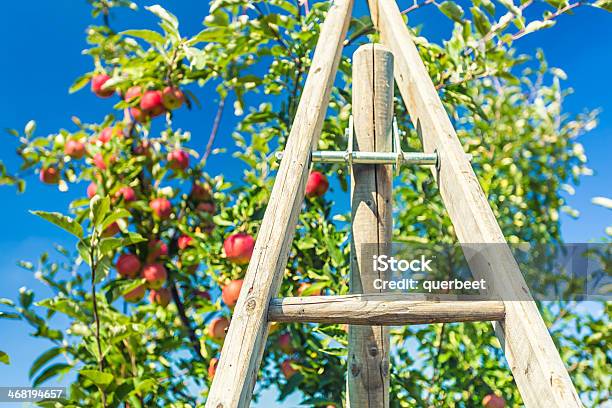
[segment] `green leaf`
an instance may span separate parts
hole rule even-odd
[[[113,223],[120,219],[124,218],[128,218],[131,215],[129,211],[125,209],[119,209],[117,210],[116,210],[105,218],[102,224],[101,229],[103,231]]]
[[[87,264],[91,266],[90,263],[90,247],[89,243],[85,240],[80,240],[77,244],[77,250],[80,256]]]
[[[9,306],[14,306],[14,302],[9,299],[5,298],[0,298],[0,304],[6,305]]]
[[[92,199],[90,205],[90,215],[92,224],[96,227],[99,227],[108,214],[110,210],[110,198],[107,196],[102,198],[96,195]]]
[[[491,29],[491,25],[488,19],[484,13],[477,7],[473,7],[470,9],[473,16],[474,23],[478,32],[483,36],[487,34]]]
[[[25,309],[28,309],[32,303],[34,295],[32,291],[27,289],[24,287],[19,290],[19,302],[21,306]]]
[[[67,373],[72,367],[71,365],[64,363],[58,363],[52,365],[48,367],[33,381],[32,386],[36,387],[53,377],[62,374]]]
[[[89,317],[81,310],[80,305],[76,301],[72,299],[62,298],[50,298],[37,302],[37,306],[44,307],[67,315],[68,316],[83,322],[89,321]]]
[[[612,12],[612,0],[599,0],[594,3],[593,4],[594,7],[600,8],[605,10],[609,12]]]
[[[77,78],[70,87],[69,89],[69,93],[71,94],[76,92],[81,89],[89,83],[91,76],[90,72]]]
[[[83,235],[83,230],[81,225],[77,222],[71,218],[60,213],[54,212],[34,211],[30,211],[31,213],[40,217],[50,222],[72,234],[81,239]]]
[[[36,128],[36,122],[33,120],[29,120],[31,121],[28,121],[24,129],[24,133],[29,137],[32,135]]]
[[[12,319],[16,320],[20,319],[20,318],[19,314],[13,313],[9,313],[0,311],[0,318],[8,319]]]
[[[231,32],[224,27],[212,27],[203,30],[190,39],[186,44],[191,46],[203,42],[218,42],[230,38]]]
[[[123,237],[123,246],[127,246],[147,241],[147,239],[146,239],[139,234],[133,232],[129,232],[127,237]]]
[[[457,22],[461,22],[464,12],[462,8],[454,2],[450,1],[446,1],[441,3],[439,7],[440,11],[447,16],[453,20]]]
[[[164,21],[168,22],[174,29],[178,28],[178,21],[176,17],[172,14],[159,5],[152,5],[154,6],[145,7],[145,9],[149,11]]]
[[[136,37],[144,40],[151,44],[158,45],[162,45],[165,41],[164,37],[159,33],[155,31],[151,30],[143,29],[134,29],[130,30],[127,30],[120,33],[120,34],[128,36]]]
[[[99,246],[100,250],[101,253],[106,254],[115,250],[118,248],[123,246],[123,239],[121,238],[117,238],[111,237],[109,238],[103,238],[100,242]]]
[[[612,199],[605,197],[599,196],[591,198],[591,201],[593,204],[601,206],[608,209],[612,209]]]
[[[79,373],[90,380],[95,384],[103,388],[109,385],[113,381],[114,377],[111,373],[105,373],[97,370],[83,369]]]
[[[532,33],[541,29],[552,27],[555,23],[556,22],[552,20],[549,20],[545,21],[533,21],[528,24],[525,28],[524,30],[524,34]]]
[[[29,377],[30,379],[48,362],[55,357],[61,353],[62,349],[58,347],[53,347],[40,355],[33,363],[29,371]]]
[[[10,365],[10,360],[8,354],[0,350],[0,363],[3,363],[7,365]]]

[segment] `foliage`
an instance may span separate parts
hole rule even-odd
[[[213,0],[202,31],[190,37],[180,32],[177,18],[157,4],[146,9],[158,17],[160,29],[132,29],[118,33],[110,25],[113,7],[136,7],[129,1],[90,0],[94,17],[101,16],[104,24],[87,28],[88,50],[95,68],[76,80],[69,91],[77,92],[101,72],[111,77],[102,88],[124,96],[134,85],[150,91],[173,87],[183,90],[187,108],[215,112],[215,107],[197,100],[197,87],[214,86],[219,96],[216,120],[220,120],[226,99],[234,101],[236,158],[245,168],[242,183],[230,184],[217,169],[205,168],[213,144],[215,131],[203,156],[189,146],[190,132],[174,128],[172,108],[161,118],[136,118],[142,96],[129,101],[119,97],[113,111],[96,123],[87,124],[73,117],[74,128],[36,137],[34,121],[21,132],[11,131],[18,139],[22,165],[19,176],[8,176],[2,165],[2,180],[23,184],[22,173],[52,168],[60,171],[59,191],[81,187],[83,181],[92,183],[96,194],[71,203],[71,218],[57,213],[35,213],[74,234],[79,242],[76,253],[57,246],[59,261],[44,253],[36,263],[20,263],[53,291],[53,296],[34,302],[34,293],[24,288],[16,304],[0,299],[9,312],[0,312],[0,318],[21,318],[33,326],[33,335],[50,341],[53,346],[33,362],[30,374],[34,386],[66,373],[76,373],[65,406],[146,406],[185,407],[202,403],[210,386],[209,363],[219,355],[222,342],[211,337],[206,326],[217,316],[231,317],[231,310],[221,302],[220,288],[231,279],[241,279],[247,267],[231,263],[223,254],[222,243],[234,231],[256,235],[270,193],[277,162],[274,154],[284,146],[328,3],[316,2]],[[553,10],[532,21],[523,16],[531,1],[516,5],[510,0],[473,2],[469,18],[461,6],[448,0],[435,6],[456,23],[451,37],[441,45],[431,43],[414,31],[416,43],[468,153],[474,154],[473,165],[509,241],[560,242],[559,211],[575,214],[561,195],[590,173],[578,136],[596,126],[596,111],[574,116],[562,111],[564,71],[548,67],[541,51],[534,60],[516,53],[511,44],[526,34],[554,25],[554,18],[577,5],[549,0]],[[521,402],[501,349],[488,324],[418,326],[393,329],[392,406],[476,406],[490,391],[503,395],[511,406]],[[341,325],[274,325],[267,347],[257,388],[278,387],[281,400],[295,390],[302,391],[306,406],[342,405],[346,359],[346,331]],[[336,213],[332,201],[308,198],[300,217],[280,295],[295,295],[301,283],[311,283],[308,293],[347,294],[348,215]],[[610,353],[605,346],[610,308],[600,315],[578,315],[572,304],[542,304],[542,309],[586,405],[600,405],[608,399]],[[427,169],[410,169],[397,182],[395,240],[410,242],[453,242],[456,236]],[[158,258],[169,272],[166,284],[174,300],[167,308],[146,300],[129,304],[120,298],[147,282],[111,273],[114,258],[132,252],[144,263],[150,261],[158,239],[168,244],[167,254]],[[343,134],[350,112],[350,59],[344,55],[318,147],[340,151],[346,144]],[[422,146],[399,97],[395,107],[406,150],[419,150]],[[352,46],[377,37],[367,17],[353,20],[347,42]],[[327,164],[320,167],[346,190],[346,168]],[[173,205],[169,218],[154,214],[150,201],[166,197]],[[68,141],[84,142],[87,152],[83,159],[65,154]],[[292,357],[299,372],[287,380],[279,370],[280,362]],[[290,333],[294,353],[288,355],[277,346],[280,335]],[[189,152],[190,165],[182,168],[171,161],[175,151]],[[54,327],[51,318],[58,313],[68,319],[69,327]],[[193,197],[193,185],[211,192],[205,200]],[[194,238],[192,246],[179,248],[178,237],[184,235]],[[99,137],[108,127],[113,135],[106,143]],[[128,186],[136,197],[129,200],[122,192]],[[8,356],[0,351],[0,363],[9,364]],[[415,3],[408,12],[434,2]]]

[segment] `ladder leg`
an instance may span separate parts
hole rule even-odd
[[[331,91],[349,23],[353,4],[353,0],[334,0],[323,24],[310,69],[286,146],[285,151],[259,232],[253,254],[222,350],[219,363],[206,404],[207,408],[247,407],[250,403],[268,333],[267,310],[271,297],[277,293],[288,256],[304,194],[309,167],[309,156],[312,149],[317,143],[329,101]]]
[[[350,293],[379,293],[374,287],[374,280],[382,277],[371,269],[371,255],[389,254],[393,228],[392,211],[392,165],[366,165],[354,164],[351,169],[351,203],[352,211]],[[392,148],[393,88],[393,56],[391,52],[379,44],[367,44],[359,48],[353,55],[353,101],[352,105],[355,131],[355,151],[390,152]],[[349,330],[347,389],[347,406],[352,408],[365,407],[389,407],[389,328],[384,326],[351,326]]]
[[[395,77],[412,121],[422,138],[425,152],[439,152],[440,168],[437,177],[441,195],[460,242],[465,245],[471,243],[489,243],[488,250],[468,264],[476,278],[483,278],[504,301],[506,316],[504,322],[495,325],[496,333],[499,338],[521,395],[527,407],[581,407],[581,402],[536,305],[531,296],[527,285],[517,264],[510,251],[492,210],[464,151],[397,6],[395,0],[368,0],[373,21],[380,32],[383,43],[393,51],[395,58]]]

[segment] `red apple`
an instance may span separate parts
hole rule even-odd
[[[328,189],[329,183],[325,175],[317,171],[314,171],[310,173],[306,186],[306,197],[319,197],[323,196]]]
[[[131,102],[138,98],[142,95],[142,87],[140,86],[131,86],[126,92],[124,96],[124,100],[127,102]]]
[[[127,278],[135,278],[139,272],[141,267],[141,263],[139,259],[136,255],[132,254],[123,254],[119,256],[115,266],[118,272],[122,277]]]
[[[170,289],[166,288],[161,288],[156,290],[151,290],[149,294],[149,299],[151,303],[154,303],[162,307],[167,307],[170,302],[171,298],[171,294]]]
[[[86,151],[85,149],[85,145],[81,142],[77,140],[68,140],[65,144],[64,149],[64,153],[74,159],[80,159],[84,156]]]
[[[194,183],[191,190],[190,195],[191,199],[197,202],[211,201],[212,197],[212,189],[208,183],[200,184],[202,183]]]
[[[208,372],[208,376],[211,380],[214,378],[219,361],[219,359],[217,358],[212,358],[209,363]]]
[[[253,252],[255,242],[252,236],[244,233],[237,233],[229,236],[224,242],[224,249],[227,259],[236,264],[246,264],[249,262]]]
[[[192,244],[193,240],[193,238],[187,235],[181,235],[178,239],[178,247],[182,250],[186,249],[186,248]]]
[[[91,82],[91,89],[93,93],[102,98],[108,98],[114,94],[114,89],[102,89],[103,85],[111,78],[105,74],[97,74],[92,77]]]
[[[112,126],[114,127],[106,127],[99,133],[98,138],[99,141],[104,144],[107,143],[115,137],[122,137],[123,135],[121,128],[117,126]]]
[[[171,110],[178,109],[183,103],[185,98],[183,92],[179,88],[173,87],[167,87],[163,88],[162,94],[162,98],[163,104],[167,110]]]
[[[162,101],[162,95],[161,91],[155,90],[149,90],[144,93],[141,98],[140,105],[140,109],[145,112],[151,115],[151,117],[155,117],[160,115],[165,112],[165,108]]]
[[[215,202],[202,202],[197,205],[197,210],[212,215],[214,215],[216,211],[216,207],[214,203]]]
[[[136,303],[143,299],[145,295],[145,288],[143,285],[139,285],[139,286],[123,295],[124,300],[131,303]]]
[[[100,153],[96,153],[93,157],[93,164],[98,168],[102,170],[106,170],[107,169],[107,165],[102,154]]]
[[[294,352],[294,349],[291,343],[291,335],[288,333],[284,333],[279,336],[278,343],[280,349],[287,354],[290,354]]]
[[[58,170],[54,167],[45,167],[47,168],[42,168],[40,171],[39,177],[42,182],[48,184],[56,184],[59,182],[60,178],[60,174]]]
[[[489,394],[484,397],[482,402],[484,407],[487,408],[504,408],[505,406],[505,399],[495,394]]]
[[[243,284],[243,280],[233,280],[223,287],[222,292],[222,300],[227,306],[231,308],[235,306],[237,302]]]
[[[151,118],[157,117],[165,113],[166,111],[164,106],[163,105],[159,105],[159,106],[149,111],[147,111],[149,114]]]
[[[167,279],[167,273],[166,268],[162,265],[158,263],[151,263],[144,266],[142,270],[142,277],[147,281],[148,285],[151,289],[158,289],[164,284]]]
[[[157,218],[161,219],[165,219],[169,218],[172,213],[172,207],[170,201],[165,198],[156,198],[150,201],[150,207]]]
[[[168,255],[168,248],[167,244],[163,241],[156,239],[149,241],[148,246],[148,250],[149,250],[147,258],[148,263],[157,260],[159,257]]]
[[[128,186],[123,186],[125,187],[122,187],[116,192],[115,197],[117,198],[122,197],[125,202],[131,202],[136,200],[136,195],[135,190]]]
[[[115,235],[120,232],[120,228],[117,222],[114,222],[108,226],[102,233],[101,236],[104,237],[111,237]]]
[[[301,283],[297,290],[297,292],[298,296],[303,296],[304,292],[308,290],[312,285],[311,283],[310,283],[305,282]],[[308,293],[309,296],[320,296],[321,294],[321,289],[317,289],[313,291]]]
[[[97,186],[95,182],[91,182],[88,186],[87,189],[87,196],[89,199],[93,198],[96,194],[97,190]]]
[[[144,111],[137,107],[130,107],[129,112],[130,116],[134,119],[133,120],[139,123],[142,123],[147,121],[149,117],[148,112]]]
[[[114,130],[110,127],[106,127],[99,133],[97,141],[98,140],[102,143],[107,143],[111,140],[113,131]]]
[[[167,158],[169,167],[174,170],[186,170],[189,166],[189,157],[188,153],[183,150],[175,150],[168,153]]]
[[[217,317],[212,320],[208,327],[207,332],[208,336],[212,338],[218,340],[223,340],[226,336],[226,331],[229,327],[229,322],[227,318],[223,317]]]
[[[281,370],[286,379],[288,380],[292,377],[297,373],[296,369],[292,367],[292,364],[296,361],[292,359],[286,359],[288,360],[284,360],[281,364]]]

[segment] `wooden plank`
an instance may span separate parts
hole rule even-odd
[[[381,292],[374,287],[374,281],[382,276],[371,268],[371,255],[389,254],[393,228],[392,211],[392,165],[354,164],[351,169],[351,204],[352,210],[350,292],[359,294]],[[368,152],[391,152],[392,148],[393,90],[393,54],[379,44],[367,44],[358,48],[353,55],[352,110],[355,131],[354,150]],[[349,326],[348,342],[347,407],[389,407],[389,349],[390,345],[389,328],[382,326]]]
[[[493,324],[520,392],[527,407],[577,407],[582,406],[571,380],[550,336],[516,262],[512,255],[486,197],[466,156],[449,118],[446,113],[398,8],[395,0],[368,0],[376,26],[380,32],[383,43],[393,51],[395,58],[395,77],[413,123],[422,139],[425,152],[437,151],[440,157],[440,168],[436,171],[440,192],[460,242],[464,244],[475,243],[497,243],[469,261],[470,267],[476,278],[485,278],[492,289],[505,303],[506,320]]]
[[[207,408],[245,407],[249,405],[263,353],[268,333],[267,310],[271,297],[278,292],[281,277],[286,265],[304,195],[306,181],[308,176],[310,151],[316,146],[322,126],[350,20],[353,0],[335,0],[330,7],[322,27],[309,72],[265,214],[257,238],[253,254],[222,350],[219,363],[206,404]]]
[[[418,301],[411,295],[383,293],[383,294],[291,297],[272,299],[268,312],[268,320],[287,323],[292,322],[327,323],[342,323],[354,325],[400,325],[502,320],[505,316],[503,301],[469,301],[465,300],[447,301],[433,301],[423,297]]]

